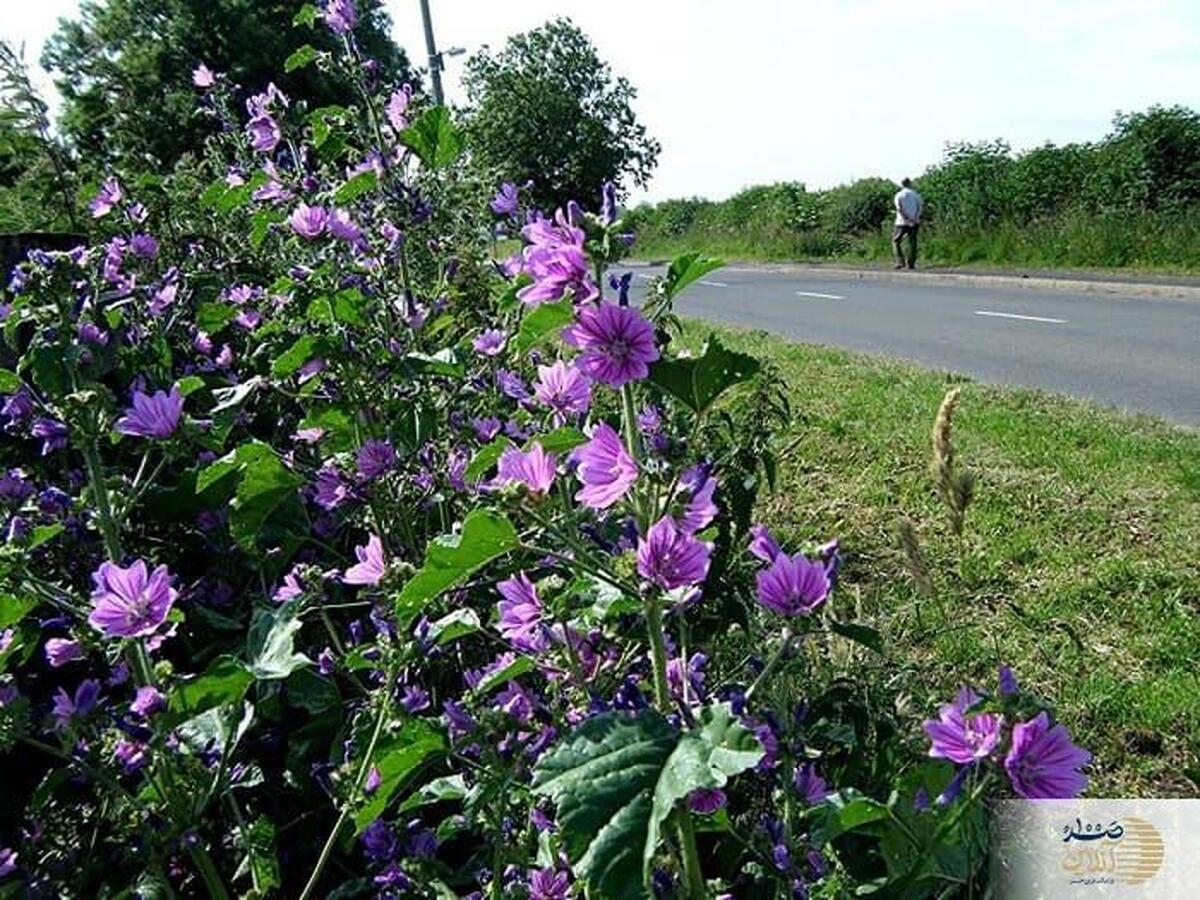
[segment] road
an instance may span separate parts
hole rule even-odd
[[[761,329],[792,339],[901,358],[970,375],[983,382],[1043,388],[1132,411],[1151,412],[1183,424],[1200,427],[1200,300],[1118,293],[1008,288],[926,276],[914,279],[904,272],[863,279],[848,273],[738,265],[714,271],[686,289],[675,305],[679,314],[731,325]],[[635,297],[662,267],[634,267]]]

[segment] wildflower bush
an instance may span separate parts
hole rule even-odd
[[[340,38],[341,53],[298,48],[284,68],[319,66],[351,77],[358,93],[348,105],[305,110],[272,85],[250,95],[201,63],[194,73],[200,111],[222,126],[198,165],[164,179],[107,177],[90,204],[95,240],[66,253],[33,252],[11,277],[3,305],[3,548],[0,552],[0,758],[7,796],[0,817],[0,896],[450,896],[533,897],[929,895],[981,877],[988,798],[1074,796],[1088,757],[1006,670],[992,694],[966,688],[920,729],[893,698],[869,697],[829,660],[882,650],[883,636],[854,622],[838,591],[838,542],[784,549],[752,518],[757,493],[774,478],[774,424],[789,413],[780,385],[760,362],[711,340],[698,355],[674,350],[675,299],[718,263],[693,253],[677,259],[639,307],[629,304],[629,275],[609,271],[631,240],[609,185],[600,210],[531,211],[511,184],[488,199],[465,173],[463,141],[449,114],[402,86],[381,84],[353,41],[354,3],[336,0],[299,18]],[[524,236],[520,254],[494,263],[485,252],[497,223]]]

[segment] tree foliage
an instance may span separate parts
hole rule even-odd
[[[304,4],[296,0],[84,0],[76,20],[63,20],[43,53],[43,64],[54,72],[64,103],[61,127],[76,148],[91,159],[109,163],[121,160],[137,168],[163,168],[200,143],[213,126],[195,113],[195,94],[190,74],[201,61],[250,90],[260,90],[272,79],[291,97],[307,99],[314,108],[345,98],[347,86],[313,67],[285,74],[281,65],[299,43],[306,40],[318,48],[334,48],[336,38],[324,28],[307,29],[292,24]],[[407,56],[388,36],[390,21],[379,0],[362,0],[355,38],[364,56],[376,60],[383,83],[403,81],[409,74]]]
[[[492,55],[486,48],[467,61],[465,83],[469,104],[468,127],[477,161],[499,178],[521,184],[532,181],[532,198],[546,210],[571,200],[599,205],[599,186],[607,181],[645,186],[653,170],[661,147],[638,120],[631,105],[637,92],[626,78],[614,75],[585,34],[568,19],[559,18],[534,30],[511,37],[501,52]]]

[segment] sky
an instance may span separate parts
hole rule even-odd
[[[438,48],[499,49],[506,37],[560,15],[571,17],[592,39],[604,59],[638,88],[637,114],[664,147],[649,189],[632,193],[632,201],[696,195],[720,200],[749,185],[787,180],[821,188],[864,176],[904,177],[939,160],[946,141],[1006,139],[1016,148],[1097,139],[1107,131],[1114,113],[1177,103],[1200,109],[1200,2],[1189,0],[718,0],[430,0]],[[25,43],[34,59],[59,16],[74,14],[78,0],[0,0],[0,37]],[[426,59],[418,0],[387,0],[396,38],[418,65]],[[447,59],[446,87],[450,102],[464,100],[457,75],[464,57]]]

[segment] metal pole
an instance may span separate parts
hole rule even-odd
[[[444,98],[441,77],[441,58],[437,51],[433,30],[428,0],[420,0],[428,58],[428,62],[435,104],[444,105]]]

